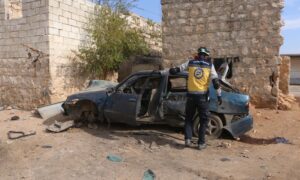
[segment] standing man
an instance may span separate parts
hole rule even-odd
[[[200,125],[198,137],[198,149],[201,150],[206,148],[205,137],[206,129],[208,125],[209,105],[208,99],[209,93],[209,88],[210,82],[212,79],[213,85],[217,92],[218,102],[219,106],[222,104],[220,84],[219,83],[218,75],[209,57],[210,53],[208,49],[204,47],[198,48],[198,54],[193,60],[189,60],[185,63],[177,67],[170,69],[170,74],[175,74],[181,71],[188,70],[188,88],[186,108],[185,131],[185,144],[187,147],[191,147],[192,131],[193,120],[196,110],[198,110],[200,121]]]

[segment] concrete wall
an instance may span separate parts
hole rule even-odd
[[[48,25],[48,4],[46,0],[21,0],[22,8],[19,13],[21,14],[20,18],[16,17],[12,19],[7,18],[9,11],[8,6],[9,0],[0,0],[0,105],[16,105],[23,108],[29,109],[35,107],[36,104],[45,104],[49,102],[49,59],[47,55],[49,52]],[[44,53],[37,53],[34,49],[38,49]],[[32,50],[29,47],[35,48]]]
[[[205,46],[211,49],[213,58],[239,57],[240,61],[233,64],[233,77],[230,81],[246,93],[250,93],[253,103],[259,107],[275,107],[277,100],[278,84],[277,80],[278,74],[279,49],[283,42],[283,38],[280,35],[280,30],[282,26],[281,15],[281,10],[283,7],[283,0],[192,0],[162,0],[163,16],[163,57],[165,62],[165,66],[170,66],[170,64],[178,64],[191,55],[199,46]],[[274,82],[270,83],[270,75],[274,78]]]

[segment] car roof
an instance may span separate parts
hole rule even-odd
[[[184,77],[188,76],[188,72],[184,71],[185,72],[180,72],[173,75],[169,74],[170,73],[166,70],[143,70],[145,71],[140,71],[132,74],[137,75],[168,75],[172,77],[176,77],[180,76]]]

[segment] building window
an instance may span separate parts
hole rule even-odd
[[[23,17],[22,8],[22,0],[7,0],[6,3],[5,9],[6,14],[6,18],[7,20],[14,19],[22,18]]]

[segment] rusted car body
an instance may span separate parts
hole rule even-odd
[[[176,127],[183,127],[184,123],[187,86],[187,73],[179,73],[175,75],[171,75],[166,71],[143,71],[131,75],[122,82],[110,88],[103,90],[97,90],[97,86],[88,90],[74,94],[68,97],[62,106],[66,114],[76,119],[83,119],[87,121],[103,121],[123,123],[135,126],[142,124],[167,124]],[[253,123],[253,119],[249,112],[249,96],[240,93],[228,83],[222,82],[223,94],[222,92],[223,104],[219,106],[214,88],[210,86],[210,121],[207,133],[213,137],[219,137],[224,129],[231,133],[233,137],[237,137],[252,129]],[[198,115],[195,113],[194,128],[194,134],[197,135],[197,131],[199,127],[199,122]]]

